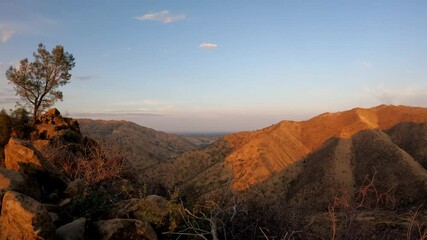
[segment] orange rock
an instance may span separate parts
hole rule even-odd
[[[25,195],[11,191],[7,191],[3,197],[1,214],[0,219],[0,240],[14,240],[51,239],[54,233],[54,227],[50,215],[40,203],[33,199]]]

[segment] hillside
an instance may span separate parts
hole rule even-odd
[[[112,121],[83,119],[78,119],[82,134],[98,141],[109,154],[123,156],[129,164],[128,168],[137,171],[146,168],[155,164],[163,162],[179,155],[185,152],[196,149],[196,146],[183,138],[175,135],[169,134],[140,126],[134,123],[125,121]]]
[[[357,108],[347,111],[323,114],[308,120],[299,122],[283,121],[273,126],[252,132],[243,132],[229,135],[202,150],[188,152],[176,158],[152,167],[141,176],[142,179],[149,179],[162,182],[168,189],[176,185],[193,190],[202,196],[212,196],[223,190],[238,194],[242,199],[256,199],[261,202],[272,203],[288,202],[289,204],[309,206],[313,208],[325,208],[338,193],[344,191],[351,194],[369,178],[375,177],[380,191],[392,189],[397,205],[410,205],[410,203],[421,202],[427,197],[427,172],[425,168],[427,160],[426,140],[427,132],[427,109],[414,107],[381,105],[370,109]],[[168,174],[152,176],[151,172]]]

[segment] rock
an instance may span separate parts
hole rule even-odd
[[[23,164],[28,164],[30,163],[41,169],[43,168],[43,163],[42,163],[44,159],[42,155],[33,147],[31,143],[26,141],[15,138],[11,138],[5,148],[5,165],[7,169],[12,170],[19,171]]]
[[[100,221],[96,223],[97,229],[98,229],[99,239],[106,240],[120,239],[135,240],[139,239],[156,240],[157,236],[155,232],[149,223],[142,221],[134,219],[120,219],[116,218],[118,219],[113,219],[104,221]]]
[[[48,198],[50,202],[58,202],[59,198],[59,197],[58,193],[54,192],[53,192],[49,194]]]
[[[0,168],[0,194],[10,190],[26,194],[27,195],[36,199],[40,199],[41,195],[39,188],[39,186],[34,182],[28,182],[26,176],[18,172],[10,170],[4,168]]]
[[[149,195],[143,199],[144,201],[143,209],[140,209],[135,213],[137,217],[141,214],[141,217],[146,217],[147,221],[159,224],[163,223],[165,218],[168,214],[167,206],[168,202],[165,198],[162,197],[157,195]]]
[[[82,195],[88,190],[89,184],[85,181],[81,179],[75,179],[74,181],[70,182],[64,192],[66,195],[72,198],[74,198],[80,195]]]
[[[60,113],[56,108],[53,108],[48,111],[39,117],[35,125],[37,129],[38,134],[39,135],[35,137],[42,140],[47,139],[51,139],[64,136],[64,135],[69,134],[73,135],[73,137],[77,137],[72,142],[76,142],[74,141],[80,142],[82,138],[79,128],[78,122],[70,118],[63,118]],[[65,133],[61,130],[71,130],[67,133]],[[75,133],[76,135],[72,134]]]
[[[169,224],[169,215],[170,213],[167,208],[168,202],[165,198],[155,195],[150,195],[142,199],[135,198],[123,201],[115,204],[112,209],[110,213],[110,217],[115,218],[132,218],[137,219],[143,221],[147,221],[152,224],[156,227],[161,227]],[[174,210],[178,213],[179,209]]]
[[[70,181],[67,177],[63,174],[37,150],[34,147],[31,143],[26,141],[15,138],[11,138],[5,148],[5,164],[7,169],[19,171],[24,173],[37,179],[44,189],[53,189],[58,188],[62,190],[67,186]]]
[[[63,208],[67,206],[72,202],[72,198],[67,198],[63,200],[59,203],[59,205],[62,209]]]
[[[53,223],[55,224],[59,219],[59,215],[58,214],[53,212],[49,212],[49,214]]]
[[[55,235],[55,239],[60,240],[83,240],[85,239],[86,219],[84,218],[80,218],[62,226],[57,229]]]
[[[53,160],[59,155],[60,157],[69,156],[82,156],[85,149],[85,139],[81,134],[78,122],[70,118],[64,118],[57,109],[53,108],[42,115],[38,118],[35,124],[35,130],[32,137],[32,141],[36,149],[43,153],[46,158]]]
[[[112,183],[110,189],[109,187],[110,192],[116,193],[123,194],[127,196],[131,196],[135,194],[136,194],[136,189],[133,187],[132,182],[126,179],[121,179]]]
[[[42,206],[49,212],[53,212],[58,213],[61,209],[61,207],[59,205],[53,204],[42,203]]]
[[[0,219],[0,240],[27,239],[52,239],[54,232],[54,227],[50,215],[40,203],[33,199],[23,194],[11,191],[7,191],[3,197],[1,214]]]

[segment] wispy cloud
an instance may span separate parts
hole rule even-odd
[[[360,61],[359,65],[360,63],[360,67],[361,66],[364,68],[372,68],[374,66],[373,63],[367,60],[362,60],[364,61]]]
[[[218,46],[217,44],[208,42],[204,42],[200,44],[199,47],[199,48],[210,49],[217,48]]]
[[[156,12],[151,12],[144,15],[135,17],[135,19],[142,21],[158,21],[164,23],[170,23],[175,22],[186,19],[186,16],[182,14],[178,15],[174,15],[168,10],[162,10],[164,11]]]
[[[15,32],[12,28],[12,27],[7,25],[1,24],[0,25],[0,43],[5,43],[9,41],[11,39]]]
[[[120,107],[120,109],[126,109],[127,112],[141,113],[148,114],[161,115],[169,113],[170,111],[174,109],[174,106],[168,101],[153,99],[146,99],[144,100],[132,100],[124,102],[120,102],[115,104],[113,109],[117,109],[117,107]]]
[[[156,106],[161,105],[166,105],[170,104],[166,101],[159,100],[155,99],[147,99],[143,101],[144,106],[145,105],[154,106],[158,105]]]
[[[425,93],[427,91],[427,87],[410,87],[412,86],[404,87],[399,87],[391,88],[383,85],[379,85],[375,87],[366,87],[365,90],[369,93],[376,97],[381,103],[388,104],[393,104],[397,105],[398,104],[407,105],[422,106],[426,106],[427,102],[427,97]]]
[[[128,117],[149,116],[154,116],[152,117],[158,116],[162,116],[162,114],[156,113],[150,113],[142,111],[107,111],[103,112],[80,112],[72,113],[73,117],[82,118],[89,118],[96,119],[100,118],[103,119],[107,118],[120,119],[124,119]]]
[[[15,94],[14,90],[8,87],[4,88],[5,89],[0,90],[0,104],[6,104],[17,103],[15,102],[19,101],[19,97],[15,96]]]
[[[78,77],[74,77],[78,80],[83,80],[81,81],[91,80],[97,78],[97,76],[76,76]]]

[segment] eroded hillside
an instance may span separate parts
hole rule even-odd
[[[109,121],[101,120],[79,119],[80,129],[83,134],[96,140],[106,148],[103,148],[111,154],[121,156],[125,158],[128,164],[128,168],[137,172],[142,169],[146,168],[155,164],[163,162],[179,155],[185,152],[196,149],[196,146],[183,138],[175,135],[169,134],[140,126],[134,123],[125,121]]]
[[[243,132],[230,135],[204,149],[186,153],[169,161],[152,167],[142,175],[144,178],[162,182],[168,189],[177,186],[194,189],[201,195],[215,194],[226,189],[245,198],[254,198],[268,202],[288,202],[292,204],[307,204],[314,208],[323,208],[341,191],[352,193],[369,177],[375,176],[381,190],[393,189],[395,196],[395,204],[408,204],[407,201],[420,202],[425,196],[427,179],[426,164],[426,152],[425,148],[426,136],[427,109],[414,107],[381,105],[370,109],[357,108],[337,113],[326,113],[303,122],[284,121],[270,127],[252,132]]]

